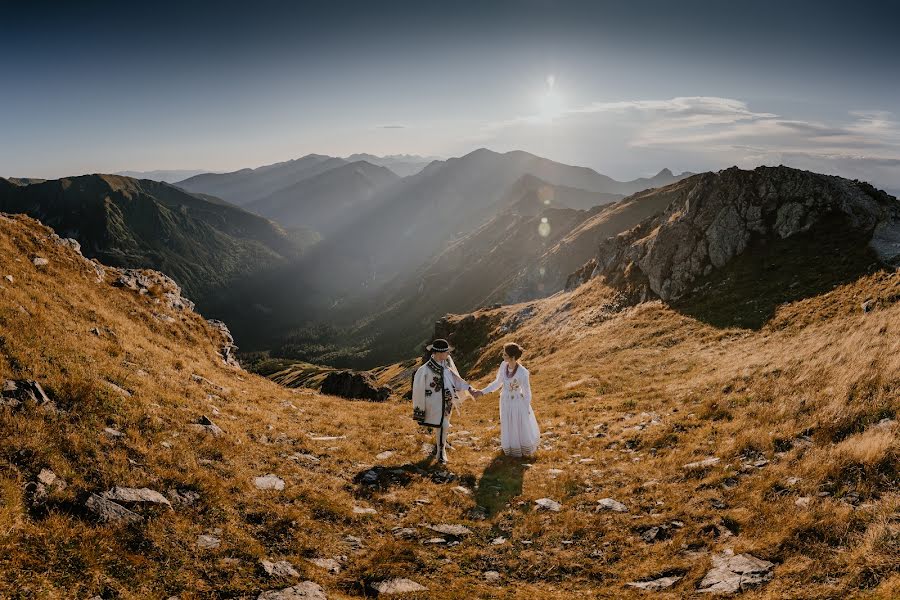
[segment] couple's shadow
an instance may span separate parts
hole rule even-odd
[[[507,456],[501,453],[493,459],[483,472],[479,481],[475,495],[475,504],[483,509],[486,518],[490,518],[504,509],[509,501],[522,493],[526,459]]]
[[[484,518],[489,518],[502,511],[510,500],[522,493],[526,459],[499,454],[492,459],[478,480],[474,497],[476,508]],[[427,476],[437,483],[448,483],[457,479],[456,475],[449,471],[445,466],[438,464],[431,457],[416,462],[391,467],[385,466],[375,466],[360,472],[354,477],[354,481],[362,486],[365,494],[374,489],[384,490],[396,486],[405,487],[410,483],[413,475]],[[474,484],[473,477],[469,475],[462,478],[467,485]]]

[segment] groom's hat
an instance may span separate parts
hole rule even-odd
[[[448,342],[444,339],[435,339],[432,343],[425,347],[427,351],[434,352],[448,352],[453,349]]]

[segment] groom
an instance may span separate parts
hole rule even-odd
[[[452,406],[459,404],[459,393],[469,392],[476,398],[483,395],[461,378],[449,353],[452,349],[445,339],[436,339],[425,348],[430,354],[429,360],[418,369],[413,378],[413,418],[423,426],[436,428],[436,457],[441,464],[447,464],[446,447]]]

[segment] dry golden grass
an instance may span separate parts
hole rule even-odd
[[[773,581],[741,595],[745,598],[892,598],[900,593],[897,413],[900,388],[900,274],[876,274],[823,296],[784,306],[763,331],[716,329],[653,302],[620,311],[610,290],[594,283],[534,304],[537,313],[514,332],[491,339],[470,371],[478,384],[490,381],[502,343],[513,339],[525,346],[543,438],[539,455],[528,464],[499,458],[497,395],[469,403],[454,421],[451,469],[457,479],[445,484],[433,480],[434,468],[418,466],[427,436],[414,426],[407,402],[354,402],[281,387],[263,378],[224,366],[215,351],[215,335],[199,315],[171,312],[148,297],[95,282],[91,267],[48,239],[49,229],[20,217],[0,221],[0,378],[36,379],[65,412],[0,408],[0,597],[20,598],[163,598],[248,597],[293,583],[265,575],[258,560],[291,560],[302,576],[326,587],[330,598],[364,597],[367,583],[394,576],[410,577],[429,588],[420,598],[620,598],[644,596],[624,583],[674,571],[685,577],[659,598],[689,598],[710,565],[710,554],[729,547],[776,563]],[[199,503],[152,514],[136,526],[101,525],[82,508],[85,497],[115,485],[197,491]],[[38,509],[32,507],[26,485],[47,467],[69,483]],[[473,531],[457,547],[421,543],[433,535],[422,523],[461,523]],[[649,544],[639,538],[640,528],[675,520],[685,523],[667,539]],[[356,482],[373,465],[399,469],[371,489]],[[205,413],[227,432],[218,439],[191,429],[190,423]],[[283,492],[255,490],[252,478],[273,472],[287,482]],[[333,576],[304,558],[347,556],[344,571]],[[627,513],[594,512],[597,499],[611,496],[630,507]],[[214,550],[197,549],[196,537],[219,528],[222,545]],[[532,501],[546,496],[564,504],[560,513],[537,512]],[[711,456],[722,459],[714,467],[688,472],[682,465]],[[468,518],[476,504],[494,509],[485,521]],[[398,526],[416,529],[413,539],[397,539],[390,530]],[[383,378],[404,377],[406,364],[382,370]],[[499,323],[521,307],[491,310]],[[862,314],[858,302],[877,297],[874,311]],[[348,534],[361,538],[364,547],[356,551],[343,540]],[[501,583],[486,583],[483,572],[500,571]],[[377,515],[354,515],[353,506],[376,508]],[[30,261],[37,254],[51,264],[38,270]],[[102,381],[106,380],[132,392],[127,398]],[[122,431],[122,439],[104,435],[104,426]],[[170,325],[152,316],[152,311],[176,318]],[[764,458],[770,462],[759,468],[742,464]]]

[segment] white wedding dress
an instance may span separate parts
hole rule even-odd
[[[498,371],[496,379],[482,390],[486,394],[502,388],[500,399],[501,438],[501,447],[505,455],[518,457],[533,455],[539,446],[540,433],[531,404],[530,372],[520,363],[511,377],[507,377],[507,362],[503,361]]]

